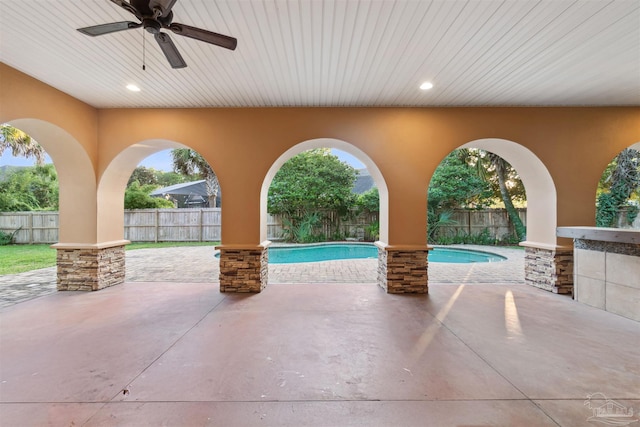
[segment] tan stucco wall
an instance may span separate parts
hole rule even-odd
[[[37,119],[54,125],[63,129],[68,133],[81,145],[93,164],[97,163],[97,138],[98,134],[97,121],[97,109],[22,73],[0,62],[0,122],[4,123],[18,119]],[[31,135],[38,140],[46,140],[45,135]],[[53,151],[53,147],[46,151]]]
[[[59,238],[61,242],[84,244],[97,243],[96,171],[97,159],[97,110],[90,106],[12,68],[0,63],[0,123],[10,123],[26,132],[43,145],[55,164],[60,182],[60,229]]]
[[[431,175],[443,157],[452,150],[471,141],[488,138],[504,139],[523,145],[545,164],[556,186],[558,204],[557,225],[593,225],[595,212],[594,202],[596,185],[606,164],[622,149],[640,141],[640,108],[275,108],[253,109],[103,109],[97,111],[97,150],[92,143],[85,120],[90,113],[76,114],[82,109],[67,96],[14,71],[7,73],[5,67],[0,69],[12,79],[10,89],[3,83],[0,95],[0,121],[31,117],[54,122],[76,138],[96,165],[97,185],[101,189],[99,217],[113,206],[114,211],[99,223],[99,241],[122,239],[121,202],[123,188],[115,188],[107,182],[121,182],[128,168],[117,165],[127,163],[126,148],[162,141],[164,145],[176,143],[196,149],[208,160],[218,175],[224,195],[222,239],[225,244],[258,244],[260,240],[260,188],[270,167],[285,151],[299,143],[318,138],[334,138],[352,144],[365,153],[375,162],[385,179],[389,193],[389,243],[395,245],[425,245],[426,193]],[[24,89],[30,96],[15,106],[9,101]],[[38,95],[41,91],[48,101],[43,104]],[[106,173],[113,168],[121,173]]]

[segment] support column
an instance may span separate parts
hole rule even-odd
[[[124,240],[93,245],[63,244],[56,244],[51,246],[57,250],[57,291],[96,291],[108,287],[124,283],[125,277],[125,246],[129,241]]]
[[[428,252],[431,248],[427,246],[389,246],[381,242],[375,242],[378,249],[378,285],[382,287],[387,293],[396,294],[404,294],[411,293],[424,294],[428,293]]]
[[[525,250],[525,283],[532,286],[556,293],[563,294],[573,294],[573,248],[536,246],[530,242],[524,242]]]
[[[266,287],[268,279],[268,247],[271,242],[266,241],[257,246],[225,245],[216,247],[220,252],[220,292],[246,293],[259,293]]]

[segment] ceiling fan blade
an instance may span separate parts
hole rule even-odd
[[[111,2],[131,13],[133,14],[140,19],[142,19],[142,16],[140,12],[132,5],[128,2],[123,0],[111,0]]]
[[[142,24],[129,21],[125,21],[121,22],[118,22],[98,25],[94,26],[79,28],[78,31],[86,35],[93,36],[98,36],[115,32],[137,28],[139,28]]]
[[[237,43],[237,39],[232,37],[212,32],[202,29],[178,23],[173,23],[168,28],[176,34],[212,44],[232,50],[235,50]]]
[[[183,58],[168,34],[164,33],[158,33],[154,36],[164,54],[171,66],[174,69],[187,67],[187,65]]]
[[[150,0],[149,5],[150,9],[153,11],[157,8],[158,8],[162,11],[162,15],[160,16],[166,17],[170,12],[177,0]]]

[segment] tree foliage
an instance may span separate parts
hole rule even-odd
[[[200,154],[193,150],[184,148],[186,149],[175,149],[171,151],[174,171],[186,176],[195,176],[205,180],[206,189],[209,203],[209,207],[216,207],[216,200],[220,189],[220,185],[217,176],[209,164]]]
[[[496,154],[482,150],[470,149],[462,149],[458,151],[466,163],[474,167],[479,177],[491,185],[495,199],[501,200],[513,225],[519,241],[526,240],[526,229],[514,205],[514,199],[526,200],[526,195],[523,184],[514,168],[504,159]]]
[[[129,186],[135,181],[137,181],[139,185],[158,185],[157,177],[154,169],[141,166],[139,166],[134,169],[128,181],[127,186]]]
[[[357,196],[356,205],[360,211],[371,213],[378,213],[380,204],[379,192],[377,187],[374,187]]]
[[[189,178],[176,172],[167,172],[154,170],[156,177],[157,185],[160,187],[165,187],[177,184],[189,182]]]
[[[616,227],[620,210],[623,206],[628,205],[629,200],[640,197],[640,151],[632,149],[625,149],[609,164],[604,173],[599,185],[599,193],[597,197],[596,220],[597,227]],[[637,205],[630,208],[631,214],[628,218],[629,222],[633,222],[638,212]]]
[[[326,236],[321,236],[314,232],[314,227],[321,222],[320,213],[331,211],[337,212],[339,216],[345,216],[354,205],[357,197],[351,192],[358,172],[354,168],[343,162],[328,149],[314,149],[299,154],[286,161],[275,176],[268,191],[268,212],[272,214],[282,214],[290,240],[301,241],[325,240]],[[339,222],[333,224],[338,231]]]
[[[173,208],[174,204],[170,201],[157,197],[151,197],[150,193],[158,187],[152,184],[142,185],[137,181],[135,181],[129,185],[125,191],[124,204],[125,209],[143,209],[166,208]]]
[[[37,142],[24,132],[14,127],[7,124],[2,124],[0,127],[0,157],[6,149],[10,149],[14,157],[21,157],[34,158],[37,165],[41,166],[44,164],[45,156],[45,150]]]
[[[172,201],[161,198],[149,196],[151,192],[160,187],[172,185],[187,181],[185,176],[172,172],[165,172],[142,166],[138,166],[133,172],[130,178],[125,191],[125,209],[142,209],[165,208],[171,208],[175,207]]]
[[[127,184],[127,186],[131,185],[135,180],[141,185],[152,185],[160,187],[164,187],[186,182],[187,182],[187,177],[175,172],[166,172],[142,166],[138,166],[132,173]]]
[[[355,199],[352,188],[356,178],[356,170],[348,164],[341,162],[337,156],[331,154],[328,149],[315,149],[298,154],[287,161],[275,175],[268,192],[268,211],[272,214],[286,214],[291,215],[321,210],[335,210],[343,213],[353,205]]]
[[[44,210],[54,210],[58,209],[58,180],[56,170],[52,164],[46,164],[48,165],[20,168],[13,171],[0,183],[0,211],[21,211]]]
[[[454,151],[445,158],[434,172],[428,188],[428,206],[435,211],[449,211],[453,209],[470,207],[479,208],[488,204],[493,194],[491,187],[487,181],[482,178],[475,168],[470,166],[460,152]]]
[[[451,153],[443,160],[434,173],[428,191],[428,241],[433,241],[438,228],[452,224],[450,211],[457,208],[477,208],[502,204],[506,209],[520,242],[526,238],[526,230],[514,205],[514,200],[523,202],[527,200],[524,187],[517,173],[510,164],[496,154],[477,149],[460,149]]]
[[[447,156],[435,170],[428,188],[428,225],[427,236],[429,242],[434,242],[436,234],[441,227],[456,223],[451,218],[452,210],[458,208],[479,208],[488,203],[492,195],[491,186],[478,173],[476,169],[470,166],[463,155],[459,151],[454,151]]]

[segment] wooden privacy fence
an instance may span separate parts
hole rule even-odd
[[[59,216],[57,211],[31,211],[27,212],[0,212],[0,231],[12,234],[15,230],[19,230],[14,237],[14,242],[22,244],[41,243],[56,243],[58,240],[58,228],[59,224],[58,220]]]
[[[322,212],[323,219],[319,225],[313,229],[330,239],[336,232],[341,236],[362,240],[367,239],[372,240],[372,236],[368,236],[367,228],[372,224],[378,221],[378,213],[363,213],[359,215],[352,215],[345,219],[341,219],[337,213],[332,210],[327,212]],[[267,235],[269,240],[275,241],[282,240],[283,230],[283,223],[281,215],[268,215],[267,222]],[[339,224],[338,228],[335,224]]]
[[[220,208],[204,208],[202,209],[167,209],[125,210],[124,219],[124,238],[128,240],[142,242],[177,241],[221,241],[221,221]],[[45,244],[58,242],[58,212],[49,212],[32,211],[28,212],[0,212],[0,231],[11,233],[19,229],[13,242],[20,244],[37,243]]]
[[[221,208],[201,208],[199,209],[159,209],[137,210],[125,210],[124,227],[125,240],[140,242],[183,241],[221,241]]]
[[[504,236],[516,234],[513,226],[505,209],[488,209],[484,210],[454,210],[450,219],[456,222],[456,224],[441,226],[437,233],[442,236],[469,235],[477,235],[487,229],[491,237],[496,238],[503,238]],[[519,215],[526,227],[526,209],[518,209]]]
[[[221,208],[199,208],[197,209],[164,209],[130,210],[125,211],[124,239],[141,242],[180,241],[221,241]],[[36,211],[32,212],[0,212],[0,230],[9,233],[21,228],[15,236],[15,243],[54,243],[58,241],[58,212]],[[455,210],[452,217],[458,224],[441,227],[441,233],[448,235],[463,234],[479,234],[486,228],[492,236],[499,238],[513,232],[505,210],[499,209],[487,210]],[[339,231],[343,236],[361,239],[365,238],[366,228],[378,219],[376,214],[357,216],[348,220],[341,221]],[[276,241],[281,239],[283,226],[281,216],[267,216],[268,239]],[[325,220],[321,226],[321,232],[328,237],[332,236],[336,229],[331,226],[331,220]],[[519,210],[519,214],[526,225],[526,210]]]

